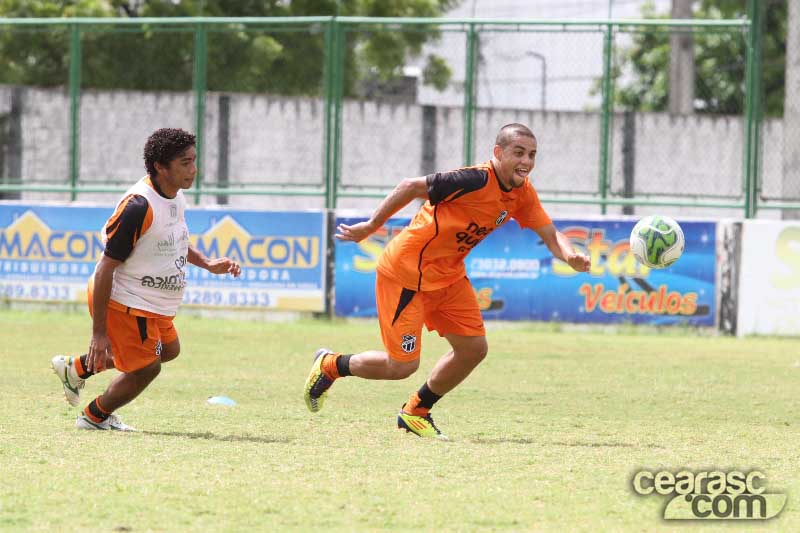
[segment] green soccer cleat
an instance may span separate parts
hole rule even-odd
[[[403,429],[420,437],[431,438],[435,438],[441,440],[449,440],[436,426],[430,414],[423,416],[413,415],[401,410],[397,418],[397,424],[398,428]]]
[[[318,412],[322,407],[328,390],[334,382],[324,374],[321,368],[322,361],[325,355],[335,353],[326,348],[320,348],[315,352],[314,361],[306,381],[304,391],[304,397],[307,408],[312,412]]]

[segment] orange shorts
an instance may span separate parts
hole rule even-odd
[[[160,357],[163,345],[178,339],[178,334],[173,324],[174,317],[166,316],[130,308],[112,300],[108,304],[106,319],[106,329],[111,345],[111,349],[114,359],[114,367],[121,372],[132,372],[145,367],[153,363]],[[93,283],[90,279],[88,290],[88,298],[89,314],[93,315]]]
[[[376,282],[376,303],[382,338],[385,349],[392,359],[405,362],[419,359],[421,352],[421,337],[423,322],[429,331],[437,331],[439,335],[454,334],[464,336],[486,336],[482,317],[473,287],[466,277],[445,288],[417,293],[405,288],[399,283],[378,272]]]

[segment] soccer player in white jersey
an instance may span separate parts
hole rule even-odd
[[[148,138],[144,148],[144,160],[148,174],[126,192],[102,231],[106,249],[89,281],[88,301],[93,327],[88,353],[79,357],[56,356],[52,360],[52,368],[61,381],[66,399],[73,407],[80,404],[80,392],[87,378],[112,366],[120,372],[101,395],[92,400],[76,419],[76,427],[83,429],[132,431],[131,427],[121,422],[115,411],[136,398],[160,372],[162,363],[175,359],[180,351],[180,343],[173,321],[183,296],[187,262],[216,274],[240,276],[240,264],[229,258],[208,259],[190,243],[184,215],[186,203],[182,190],[192,187],[197,170],[196,161],[195,136],[181,129],[164,128],[156,131]]]

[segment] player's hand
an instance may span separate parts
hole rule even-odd
[[[583,254],[577,252],[568,256],[566,261],[572,269],[578,272],[588,272],[591,267],[591,262],[589,257]]]
[[[367,237],[376,231],[376,229],[371,221],[365,221],[348,226],[344,224],[338,224],[337,229],[336,238],[343,241],[348,241],[359,242]]]
[[[234,277],[239,277],[241,272],[241,268],[239,264],[233,260],[227,257],[209,260],[207,267],[208,271],[214,274],[230,274]]]
[[[90,372],[99,372],[105,369],[106,361],[111,359],[110,344],[110,340],[106,334],[93,334],[90,343],[86,361],[86,370]]]

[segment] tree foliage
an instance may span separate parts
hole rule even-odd
[[[207,38],[207,83],[209,90],[237,92],[265,92],[290,95],[320,95],[324,93],[323,80],[327,49],[324,25],[208,25]],[[194,16],[231,17],[365,16],[438,17],[461,0],[236,0],[15,0],[0,0],[0,17],[190,17]],[[194,28],[186,26],[124,25],[81,27],[81,87],[101,89],[186,90],[192,87],[195,50]],[[46,86],[63,86],[68,81],[70,30],[67,26],[42,26],[12,27],[0,34],[0,64],[9,66],[0,73],[0,83]],[[400,75],[407,58],[421,54],[423,44],[439,36],[434,28],[416,28],[411,31],[373,27],[346,32],[343,49],[345,94],[354,94],[360,80],[371,78],[387,80]],[[440,89],[447,85],[452,71],[440,57],[429,55],[423,81]]]
[[[743,112],[745,98],[746,36],[743,32],[732,30],[710,30],[700,29],[693,32],[695,59],[695,110],[701,113],[735,114]],[[632,36],[632,45],[620,51],[614,73],[616,80],[615,103],[627,109],[646,111],[666,111],[668,104],[670,49],[668,31],[662,27],[637,31]],[[763,110],[770,116],[781,116],[783,112],[787,21],[788,16],[786,0],[765,0],[762,58],[762,71],[758,74],[762,84]],[[746,2],[738,0],[702,0],[694,14],[695,19],[738,19],[746,16]],[[644,18],[668,18],[668,14],[658,14],[650,3],[643,10]]]

